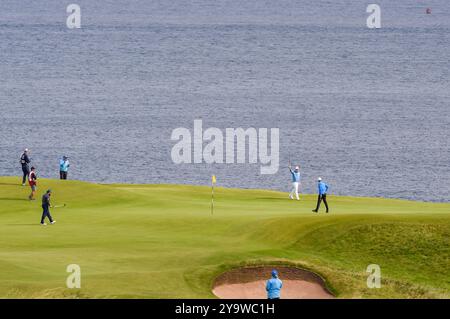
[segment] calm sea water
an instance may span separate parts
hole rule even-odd
[[[63,153],[71,157],[70,178],[100,182],[209,184],[211,174],[216,174],[220,186],[289,190],[290,176],[286,167],[289,159],[303,167],[303,192],[315,192],[315,178],[322,176],[331,186],[332,194],[388,197],[448,202],[450,198],[449,130],[450,126],[450,8],[449,0],[421,1],[376,1],[382,8],[382,28],[377,30],[366,29],[366,2],[338,1],[213,1],[206,0],[184,1],[87,1],[76,0],[82,10],[82,30],[66,29],[66,4],[56,0],[30,1],[0,0],[0,175],[19,175],[21,171],[18,160],[23,147],[31,147],[33,161],[42,177],[57,177],[58,159]],[[171,160],[171,131],[178,127],[193,128],[193,119],[203,119],[204,127],[280,128],[280,171],[274,175],[259,175],[259,165],[174,165]],[[425,7],[432,7],[432,15],[425,15]]]

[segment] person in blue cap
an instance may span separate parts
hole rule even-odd
[[[266,288],[268,299],[280,299],[280,292],[283,285],[281,280],[278,278],[278,274],[277,270],[273,269],[271,274],[272,278],[267,281],[266,284]]]
[[[321,177],[319,177],[318,180],[318,197],[316,209],[312,210],[313,212],[317,213],[320,207],[321,201],[323,201],[325,205],[326,209],[326,213],[330,212],[329,211],[329,209],[326,197],[329,187],[327,184],[322,181]]]
[[[68,171],[70,164],[67,156],[63,156],[61,160],[60,161],[60,178],[61,180],[65,180],[67,179]]]

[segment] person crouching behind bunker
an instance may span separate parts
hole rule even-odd
[[[272,270],[272,278],[267,281],[266,285],[266,289],[268,297],[268,299],[280,299],[280,292],[283,285],[281,280],[278,278],[278,274],[277,270]]]

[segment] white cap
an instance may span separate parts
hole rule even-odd
[[[295,169],[298,170],[299,170],[299,166],[296,166]]]
[[[318,181],[322,181],[322,178],[320,177],[318,177]]]
[[[26,149],[25,147],[24,152],[28,152],[29,151],[27,147]]]

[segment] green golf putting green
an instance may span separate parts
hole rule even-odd
[[[290,265],[312,270],[326,280],[327,286],[337,298],[450,298],[450,203],[430,203],[385,199],[329,196],[330,214],[311,212],[316,202],[316,195],[302,195],[300,201],[289,201],[287,193],[263,190],[250,190],[215,188],[215,214],[210,213],[210,187],[177,185],[101,185],[76,181],[38,180],[38,200],[28,202],[29,187],[21,187],[19,177],[0,177],[0,298],[215,298],[211,291],[216,277],[226,271],[243,266],[260,265]],[[54,205],[68,204],[63,208],[51,209],[56,225],[39,226],[41,213],[40,198],[47,187],[53,190],[52,200]],[[66,288],[67,268],[71,263],[81,266],[81,289]],[[368,289],[366,267],[371,264],[378,264],[381,268],[381,288]]]

